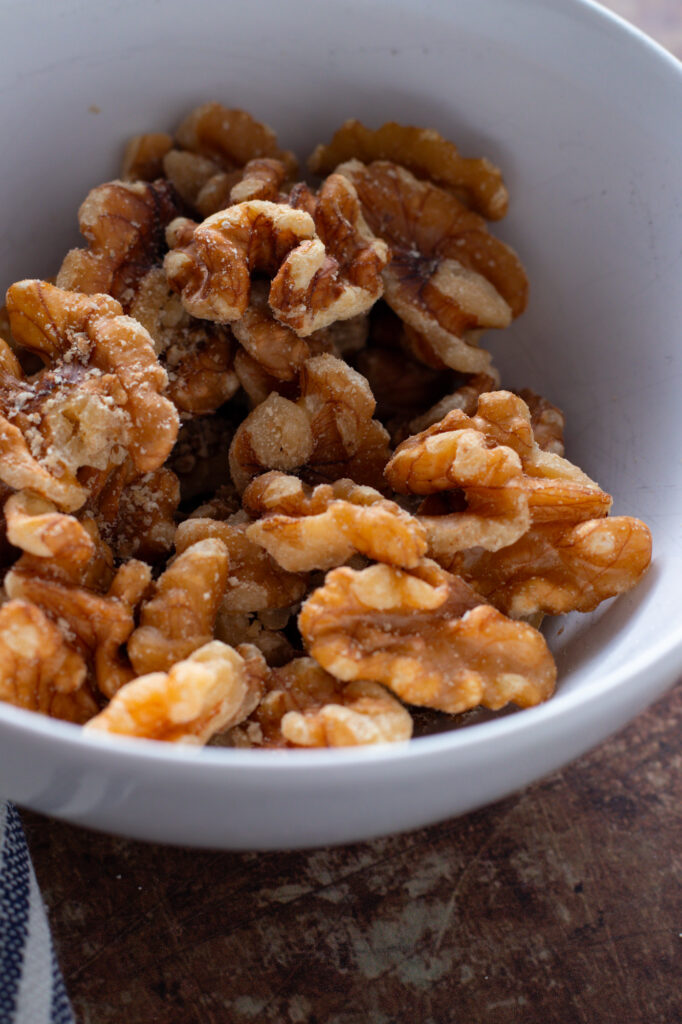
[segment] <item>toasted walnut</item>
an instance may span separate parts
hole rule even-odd
[[[257,121],[247,112],[237,109],[229,109],[216,102],[211,102],[194,109],[183,121],[176,132],[176,141],[181,148],[213,159],[225,169],[242,168],[255,158],[266,157],[281,161],[287,169],[288,175],[292,177],[297,173],[297,161],[291,152],[279,150],[274,132],[266,125]]]
[[[325,669],[344,681],[363,679],[383,683],[408,703],[431,707],[457,714],[480,704],[497,710],[510,701],[524,707],[542,702],[552,694],[556,677],[555,664],[541,634],[525,623],[514,622],[490,606],[479,604],[480,599],[465,582],[443,571],[429,561],[411,572],[380,564],[358,572],[344,567],[328,573],[324,586],[315,591],[304,605],[298,623],[309,652]]]
[[[161,395],[167,376],[157,362],[148,333],[131,318],[123,316],[120,304],[106,295],[88,296],[63,290],[41,281],[25,281],[12,285],[6,297],[14,335],[22,345],[54,364],[27,382],[0,373],[0,452],[3,456],[0,478],[16,489],[30,489],[70,511],[82,506],[89,492],[80,481],[82,468],[109,471],[129,457],[138,473],[150,472],[163,464],[177,436],[178,418],[174,406]]]
[[[71,646],[92,664],[97,685],[104,695],[110,696],[134,675],[121,648],[133,631],[135,609],[149,585],[151,575],[149,567],[142,562],[130,561],[119,568],[106,592],[99,593],[85,585],[67,579],[74,567],[62,566],[62,579],[56,577],[51,562],[44,566],[23,556],[5,577],[5,587],[10,597],[30,601],[57,622]]]
[[[181,426],[176,444],[166,464],[179,478],[182,501],[188,504],[210,496],[230,481],[227,453],[235,430],[235,424],[230,416],[220,413],[212,416],[199,417],[185,421]],[[238,510],[240,502],[237,496],[228,514]]]
[[[367,226],[355,188],[349,180],[340,175],[330,175],[315,196],[303,182],[293,188],[288,201],[293,207],[307,211],[312,216],[318,238],[298,247],[284,261],[271,285],[269,300],[276,317],[303,336],[338,321],[366,313],[383,292],[381,272],[388,262],[388,246],[374,236]]]
[[[172,547],[175,533],[175,516],[180,500],[180,488],[178,478],[170,469],[163,467],[136,478],[123,489],[121,493],[114,522],[105,523],[101,515],[96,518],[105,538],[109,540],[118,558],[125,559],[136,557],[153,564],[169,553]]]
[[[382,472],[389,458],[388,433],[373,417],[375,402],[366,380],[344,362],[327,353],[307,360],[300,374],[300,398],[296,403],[274,393],[252,411],[236,431],[230,450],[230,468],[234,485],[242,491],[252,479],[267,469],[298,470],[311,483],[348,477],[358,483],[382,486]]]
[[[426,129],[389,122],[374,130],[367,129],[359,120],[349,119],[338,129],[328,145],[318,145],[309,159],[309,168],[314,173],[324,175],[334,171],[338,165],[354,158],[366,164],[378,160],[387,160],[403,166],[419,178],[424,178],[453,191],[455,195],[489,219],[498,220],[507,213],[508,195],[500,170],[487,159],[463,158],[453,143],[449,142],[433,129]]]
[[[168,236],[169,244],[174,246],[165,258],[164,264],[169,282],[181,295],[184,307],[193,316],[224,323],[239,319],[246,312],[250,294],[250,274],[257,271],[275,275],[294,250],[315,236],[314,221],[305,212],[269,202],[255,200],[230,207],[209,217],[194,228],[191,240],[185,241],[189,226],[185,220],[169,226]]]
[[[155,350],[168,374],[168,394],[180,412],[186,415],[205,415],[212,413],[233,396],[240,385],[234,370],[234,343],[228,330],[212,323],[197,320],[185,312],[179,297],[170,289],[163,267],[156,267],[149,271],[140,282],[135,297],[130,306],[130,313],[149,333],[154,343]]]
[[[152,181],[163,176],[163,159],[172,147],[173,143],[172,137],[165,133],[148,133],[135,136],[130,139],[125,149],[121,171],[122,178],[131,181]]]
[[[400,493],[428,494],[455,490],[454,498],[463,497],[465,506],[459,510],[436,500],[424,503],[421,518],[429,539],[429,551],[440,563],[458,550],[479,546],[494,551],[517,541],[533,523],[561,520],[573,522],[608,514],[612,498],[569,461],[544,450],[534,441],[529,410],[521,398],[503,390],[480,395],[477,415],[472,418],[456,408],[441,421],[400,444],[386,470],[387,480]]]
[[[223,521],[207,518],[194,517],[186,520],[178,526],[175,539],[176,549],[180,555],[198,542],[213,538],[219,539],[227,548],[230,569],[224,588],[221,607],[228,612],[254,612],[266,609],[287,607],[300,600],[307,590],[306,579],[299,575],[286,571],[257,543],[249,535],[250,520],[244,512],[240,512]]]
[[[244,167],[241,180],[231,187],[229,199],[231,203],[236,204],[254,199],[276,201],[289,173],[289,169],[282,161],[271,158],[257,158],[249,161]]]
[[[215,631],[216,638],[234,647],[244,644],[251,644],[259,650],[269,666],[280,666],[289,662],[297,653],[282,629],[272,625],[268,620],[269,612],[247,613],[229,611],[223,607],[219,611],[216,622]],[[293,613],[291,609],[276,609],[276,613],[285,616],[283,623],[285,626]]]
[[[9,497],[4,506],[8,542],[28,553],[43,558],[55,558],[58,562],[64,560],[72,564],[81,565],[91,560],[95,553],[95,544],[88,530],[73,516],[60,513],[54,504],[30,492],[19,492]]]
[[[413,721],[407,710],[382,686],[369,682],[342,683],[327,673],[312,658],[296,658],[289,663],[269,673],[266,693],[252,716],[231,734],[232,744],[242,746],[279,747],[339,747],[403,741],[410,739]]]
[[[385,300],[412,331],[414,354],[435,366],[447,366],[466,373],[486,372],[490,361],[489,354],[476,347],[481,329],[505,327],[524,310],[527,298],[527,279],[515,252],[489,234],[484,220],[461,204],[454,196],[427,182],[419,181],[405,169],[387,162],[376,162],[367,166],[351,160],[337,169],[354,184],[370,229],[390,245],[391,261],[383,272]]]
[[[531,424],[535,440],[541,449],[562,456],[564,455],[564,437],[565,417],[561,410],[555,406],[546,399],[529,389],[523,389],[516,392],[527,405],[531,415]],[[491,390],[489,387],[483,390]]]
[[[262,685],[256,673],[247,671],[245,659],[236,651],[217,640],[204,645],[171,667],[168,672],[156,672],[138,677],[120,689],[103,711],[88,723],[88,730],[173,742],[204,744],[212,735],[240,722],[247,716],[259,699]]]
[[[359,486],[350,480],[340,480],[331,485],[320,485],[311,490],[295,477],[272,472],[260,476],[249,485],[243,496],[244,507],[252,514],[263,516],[247,528],[247,537],[260,545],[284,568],[296,572],[326,569],[344,564],[356,553],[371,559],[409,568],[416,566],[426,551],[426,539],[423,529],[415,518],[371,488]]]
[[[97,713],[98,707],[85,683],[86,666],[79,654],[69,646],[57,627],[36,607],[29,602],[14,599],[0,607],[0,700],[54,717],[81,724]]]
[[[107,293],[119,301],[126,310],[134,297],[140,280],[152,266],[158,263],[165,252],[165,227],[179,213],[171,189],[164,180],[152,183],[113,181],[96,187],[88,195],[79,210],[79,227],[88,242],[88,249],[70,249],[55,280],[58,287],[88,294]]]
[[[268,377],[283,381],[297,380],[302,365],[312,354],[310,345],[287,326],[275,320],[268,306],[268,290],[265,282],[255,282],[251,289],[250,303],[244,315],[232,324],[232,332],[247,354],[256,361]]]
[[[518,619],[536,613],[559,614],[575,610],[585,612],[593,610],[602,601],[633,588],[649,566],[651,557],[651,533],[643,522],[629,517],[611,517],[582,522],[577,525],[561,523],[545,523],[535,526],[514,544],[494,553],[477,548],[454,555],[448,568],[461,576],[490,602],[506,614]]]
[[[170,565],[156,583],[152,597],[141,606],[140,625],[128,640],[128,654],[137,674],[168,670],[172,665],[211,640],[216,616],[222,600],[228,576],[229,558],[225,545],[216,537],[199,542],[187,548]]]
[[[451,410],[458,409],[470,416],[475,414],[481,394],[498,389],[500,385],[500,378],[498,372],[491,367],[488,372],[474,375],[468,378],[466,382],[451,393],[446,395],[439,401],[420,415],[415,417],[409,424],[410,434],[417,434],[443,419]]]

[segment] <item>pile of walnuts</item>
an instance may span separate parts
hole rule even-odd
[[[517,255],[487,229],[508,207],[501,172],[485,159],[466,159],[437,132],[389,123],[375,131],[350,120],[308,162],[317,186],[300,180],[294,154],[280,149],[272,131],[245,112],[210,103],[193,111],[174,133],[137,136],[127,146],[121,179],[93,188],[78,211],[85,246],[67,253],[54,281],[22,280],[8,288],[0,353],[0,457],[2,592],[0,611],[0,699],[102,732],[163,740],[269,748],[334,746],[404,741],[413,735],[413,707],[453,716],[475,707],[531,706],[553,694],[557,668],[538,626],[543,615],[587,610],[635,585],[650,563],[651,534],[639,519],[609,516],[611,497],[563,455],[563,416],[555,406],[531,391],[505,391],[480,338],[486,328],[505,328],[527,305],[527,279]]]

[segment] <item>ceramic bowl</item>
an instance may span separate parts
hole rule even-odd
[[[275,126],[283,144],[305,154],[350,115],[375,126],[389,119],[437,128],[469,155],[486,155],[502,167],[512,195],[509,216],[494,229],[518,250],[531,277],[531,306],[512,329],[489,339],[506,383],[535,388],[567,411],[569,456],[615,496],[614,513],[641,516],[653,529],[656,560],[638,589],[588,616],[570,616],[547,629],[561,674],[557,694],[542,706],[401,745],[351,750],[273,752],[186,748],[149,742],[94,738],[69,725],[0,704],[0,790],[20,804],[80,824],[148,840],[226,848],[300,847],[362,839],[433,822],[494,801],[576,757],[627,722],[675,681],[682,665],[682,620],[679,609],[682,568],[682,343],[682,68],[670,55],[605,11],[582,0],[421,0],[348,0],[312,5],[301,0],[252,3],[119,0],[113,5],[60,0],[38,8],[18,1],[4,4],[0,116],[3,159],[1,281],[53,274],[65,249],[77,242],[75,210],[90,187],[117,174],[123,141],[133,133],[171,128],[192,106],[210,99],[246,108]]]

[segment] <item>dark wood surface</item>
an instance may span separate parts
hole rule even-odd
[[[679,1024],[682,1020],[682,690],[681,686],[617,737],[563,771],[513,797],[477,813],[417,832],[345,848],[301,853],[229,854],[170,849],[101,836],[29,813],[23,816],[38,878],[44,894],[65,979],[80,1024],[465,1024]],[[682,0],[613,0],[608,6],[634,21],[682,58]]]

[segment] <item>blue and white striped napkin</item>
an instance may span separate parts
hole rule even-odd
[[[0,1024],[75,1024],[54,950],[45,910],[32,865],[19,815],[12,804],[0,800]]]

